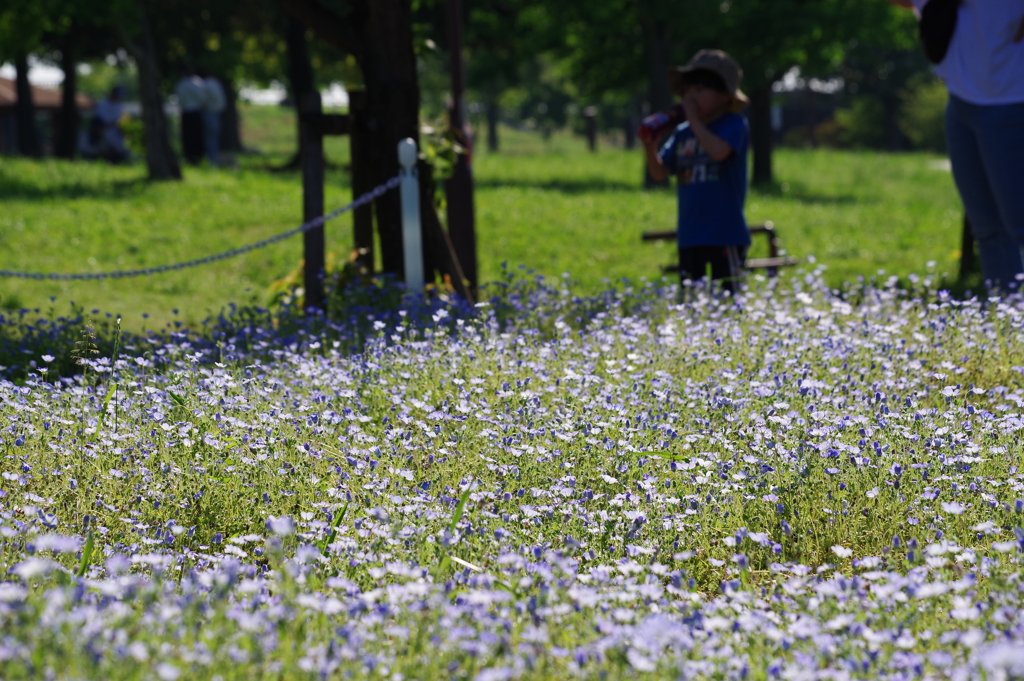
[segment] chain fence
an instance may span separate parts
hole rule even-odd
[[[84,273],[53,273],[0,270],[0,278],[15,278],[37,280],[96,280],[129,278],[147,276],[194,267],[234,257],[263,248],[296,235],[322,226],[328,221],[369,203],[400,185],[402,176],[398,175],[359,197],[349,204],[305,223],[295,228],[260,241],[213,255],[172,264],[135,269]]]

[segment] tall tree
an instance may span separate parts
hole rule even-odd
[[[768,4],[751,0],[734,0],[722,4],[720,45],[735,56],[744,68],[744,85],[751,99],[750,113],[753,151],[753,182],[761,184],[773,182],[770,108],[773,85],[793,66],[800,66],[804,75],[834,75],[851,47],[859,41],[889,40],[903,23],[898,10],[882,2],[864,2],[860,0],[775,0]]]
[[[31,87],[28,76],[29,68],[27,53],[22,52],[15,56],[14,61],[16,72],[16,100],[17,145],[19,154],[30,157],[38,157],[42,155],[41,142],[35,119],[35,110]]]
[[[84,60],[101,59],[121,48],[116,31],[111,30],[113,6],[100,0],[65,0],[56,5],[53,12],[50,28],[43,37],[42,49],[58,62],[63,74],[61,106],[54,119],[53,136],[53,152],[56,157],[69,159],[76,156],[81,119],[78,107],[78,65]]]
[[[135,0],[132,6],[128,6],[121,19],[120,28],[122,40],[135,59],[137,67],[148,175],[151,180],[180,180],[182,176],[179,162],[170,144],[170,130],[164,110],[161,92],[161,77],[159,61],[159,50],[146,0]]]
[[[64,77],[62,84],[62,98],[61,107],[55,120],[54,141],[54,155],[59,158],[74,159],[77,147],[80,124],[80,116],[77,104],[77,69],[79,34],[73,22],[60,38],[60,62]]]
[[[20,154],[28,156],[38,156],[42,154],[41,142],[35,122],[35,112],[28,75],[29,65],[28,56],[37,51],[44,33],[50,25],[49,12],[51,8],[48,0],[33,2],[29,0],[8,0],[0,10],[0,62],[10,60],[14,62],[16,73],[16,96],[17,146]]]
[[[367,155],[372,161],[369,171],[374,184],[383,183],[398,173],[396,143],[403,138],[419,139],[419,91],[413,41],[412,14],[409,0],[352,0],[328,5],[317,0],[277,0],[282,8],[320,38],[344,53],[354,55],[362,74],[366,96],[364,117],[373,133],[366,141],[371,148]],[[390,192],[376,201],[376,213],[384,271],[399,274],[404,271],[401,234],[401,208],[399,194]]]

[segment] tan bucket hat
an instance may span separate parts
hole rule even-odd
[[[702,70],[714,72],[722,78],[728,91],[734,96],[733,111],[737,112],[749,105],[749,99],[738,87],[743,74],[742,70],[736,61],[724,51],[715,49],[705,49],[700,51],[684,66],[677,66],[669,69],[669,79],[671,91],[678,96],[682,96],[684,89],[686,75],[695,71]]]

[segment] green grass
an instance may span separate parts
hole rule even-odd
[[[255,241],[296,226],[301,216],[301,181],[298,173],[267,170],[286,161],[294,149],[294,120],[289,111],[276,107],[244,107],[243,128],[246,144],[262,153],[240,156],[238,170],[186,169],[185,182],[150,184],[141,165],[119,168],[90,163],[5,159],[0,167],[0,269],[72,272],[144,267],[199,257]],[[606,280],[660,276],[659,266],[674,260],[673,244],[643,244],[640,233],[674,227],[674,190],[641,191],[641,155],[604,144],[595,155],[587,152],[583,140],[564,134],[545,141],[537,134],[504,129],[500,154],[478,150],[474,158],[477,224],[481,280],[497,279],[502,262],[525,265],[553,278],[567,271],[585,293],[603,288]],[[927,261],[936,261],[939,274],[956,272],[961,208],[949,172],[934,168],[939,157],[923,154],[781,150],[776,155],[777,186],[770,191],[752,190],[747,206],[750,222],[774,221],[790,255],[813,256],[828,265],[828,281],[834,285],[883,269],[892,274],[924,273]],[[12,280],[0,281],[0,307],[47,307],[54,296],[60,311],[69,299],[92,309],[124,315],[126,329],[158,328],[175,318],[192,325],[232,302],[265,301],[270,283],[298,267],[302,241],[296,238],[255,253],[196,269],[133,280],[71,283]],[[347,139],[328,139],[327,209],[350,201]],[[351,219],[344,217],[328,225],[328,251],[345,258],[351,249]]]
[[[642,158],[639,153],[605,146],[593,155],[585,151],[583,140],[558,140],[546,154],[539,141],[506,134],[506,150],[497,155],[478,154],[476,162],[477,208],[482,278],[495,278],[500,260],[526,264],[552,276],[568,271],[586,289],[600,288],[603,278],[657,276],[658,265],[674,260],[674,244],[642,244],[638,237],[644,231],[675,228],[675,190],[641,191]],[[788,253],[803,258],[812,255],[829,267],[827,278],[834,286],[883,269],[892,274],[924,273],[927,261],[935,261],[939,272],[954,274],[958,266],[962,209],[949,172],[937,168],[939,157],[925,154],[893,154],[824,150],[813,151],[782,149],[775,154],[777,185],[769,190],[751,189],[746,207],[750,223],[774,222]],[[764,242],[755,241],[755,255],[766,255]]]

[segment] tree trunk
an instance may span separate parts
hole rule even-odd
[[[367,36],[360,61],[366,86],[368,127],[371,132],[369,139],[372,176],[374,185],[382,183],[398,174],[397,143],[404,137],[419,141],[419,93],[409,0],[370,0],[365,9],[365,22],[360,33]],[[375,207],[380,240],[383,271],[400,276],[405,271],[401,232],[401,209],[399,192],[391,191],[378,199]]]
[[[353,0],[348,3],[351,11],[343,18],[316,0],[277,0],[279,5],[317,35],[345,53],[354,55],[361,69],[366,90],[364,118],[368,131],[366,157],[371,161],[369,173],[373,187],[398,175],[397,144],[403,138],[419,139],[419,95],[416,60],[413,47],[412,14],[409,0]],[[400,193],[392,191],[379,198],[375,204],[380,240],[383,271],[401,276],[404,270],[401,230]]]
[[[61,108],[56,118],[54,134],[54,155],[59,158],[73,159],[76,154],[80,122],[80,117],[76,103],[77,89],[77,50],[78,34],[73,25],[64,37],[61,47],[61,67],[64,74]]]
[[[648,102],[652,113],[667,109],[672,105],[673,96],[668,79],[668,71],[672,63],[672,45],[671,28],[668,24],[654,21],[647,21],[642,23],[646,48],[648,72]],[[656,181],[651,177],[645,162],[644,167],[644,188],[668,187],[668,180]]]
[[[487,128],[488,126],[487,137],[488,151],[496,154],[499,150],[499,142],[498,127],[500,110],[496,98],[487,102],[486,106]]]
[[[156,44],[149,18],[140,3],[137,3],[138,34],[134,40],[127,38],[127,32],[122,29],[124,41],[136,61],[140,98],[142,109],[143,132],[148,173],[150,180],[180,180],[182,176],[179,163],[170,144],[169,127],[163,107],[163,100],[159,89],[160,79]]]
[[[447,36],[450,61],[452,101],[449,116],[450,123],[456,139],[467,151],[457,155],[451,177],[446,181],[447,217],[447,228],[458,261],[469,288],[474,294],[478,285],[473,180],[470,166],[472,141],[468,134],[465,111],[465,75],[462,52],[463,42],[463,0],[447,0]]]
[[[365,91],[352,89],[349,93],[349,130],[352,194],[354,199],[373,189],[372,174],[372,159],[370,155],[370,132],[367,125]],[[373,273],[375,265],[373,230],[373,203],[354,209],[353,214],[353,241],[357,259],[361,268],[368,273]],[[432,271],[428,268],[424,268],[425,274]],[[432,193],[429,201],[434,202]],[[421,192],[423,183],[421,178]]]
[[[41,157],[41,145],[35,121],[35,111],[28,74],[27,54],[22,54],[15,57],[16,81],[16,96],[17,146],[19,154],[29,157]]]
[[[753,171],[752,184],[759,185],[770,185],[773,179],[772,164],[771,82],[754,90],[750,94],[750,102],[749,113],[751,128],[751,138],[753,154]]]
[[[447,275],[449,282],[457,293],[471,304],[475,303],[476,292],[468,286],[469,279],[462,269],[452,240],[441,224],[436,209],[434,198],[436,187],[433,177],[433,169],[427,162],[421,159],[418,163],[424,270],[428,281],[436,277],[436,273]]]
[[[221,133],[219,147],[220,151],[235,153],[240,153],[244,151],[241,136],[241,123],[237,103],[238,98],[234,83],[231,79],[224,77],[220,79],[226,95],[226,107],[222,115]]]
[[[298,112],[298,104],[307,93],[314,91],[314,81],[313,70],[306,39],[306,27],[294,18],[289,18],[286,33],[286,45],[290,93],[293,104]],[[298,167],[299,161],[298,150],[294,159],[285,164],[284,169]],[[301,125],[296,115],[296,136],[298,149],[298,141],[301,136]]]

